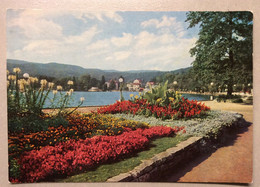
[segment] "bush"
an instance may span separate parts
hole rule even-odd
[[[218,95],[216,99],[218,103],[219,102],[225,102],[229,101],[233,103],[243,103],[242,97],[239,95],[230,95],[232,96],[226,95],[219,95],[219,97]]]

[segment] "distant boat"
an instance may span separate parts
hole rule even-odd
[[[97,87],[92,87],[87,91],[92,92],[96,92],[103,91]]]

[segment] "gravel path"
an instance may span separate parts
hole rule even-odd
[[[188,163],[182,168],[177,171],[173,171],[170,175],[165,177],[162,181],[169,182],[205,182],[228,183],[252,183],[252,170],[253,135],[253,125],[249,125],[251,126],[243,128],[233,133],[228,137],[228,139],[222,147],[218,149],[214,152],[202,155]],[[208,101],[204,103],[209,107],[214,110],[219,110],[234,111],[243,114],[246,121],[250,123],[253,123],[253,105],[246,105],[231,103],[219,103],[212,101]]]

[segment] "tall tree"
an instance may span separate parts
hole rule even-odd
[[[232,95],[233,89],[233,84],[238,83],[245,84],[252,83],[252,42],[253,16],[251,12],[188,12],[186,22],[190,23],[188,28],[191,28],[198,24],[200,29],[199,32],[199,38],[196,43],[196,46],[190,50],[191,55],[196,57],[193,63],[193,69],[196,73],[196,79],[200,82],[202,86],[209,85],[211,81],[221,85],[227,84],[228,95]]]

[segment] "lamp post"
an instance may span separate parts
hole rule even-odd
[[[214,96],[213,98],[214,91],[213,89],[214,83],[213,82],[210,83],[211,93],[210,100],[213,100]]]
[[[120,100],[121,102],[125,100],[124,99],[122,92],[124,79],[121,77],[120,79],[119,77],[120,89],[119,87],[120,91]]]
[[[173,83],[174,87],[174,91],[176,91],[177,83],[178,85],[177,81],[174,81]]]

